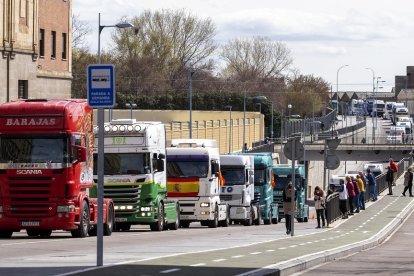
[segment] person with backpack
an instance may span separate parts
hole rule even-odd
[[[388,195],[393,195],[392,191],[392,187],[394,180],[394,173],[393,169],[389,166],[387,167],[387,171],[385,179],[387,183],[389,191]]]

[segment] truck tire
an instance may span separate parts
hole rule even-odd
[[[83,201],[82,206],[80,221],[80,223],[78,227],[78,229],[74,230],[71,231],[72,237],[77,238],[83,238],[87,236],[89,231],[90,215],[89,207],[86,201]]]
[[[208,227],[211,228],[217,228],[218,226],[218,207],[216,204],[215,209],[214,219],[209,221],[209,223]]]
[[[170,224],[169,223],[168,229],[171,230],[177,230],[180,226],[180,218],[179,220],[180,210],[178,203],[176,206],[176,218],[174,223]]]
[[[114,207],[111,203],[108,208],[107,215],[107,221],[103,226],[103,235],[106,236],[111,236],[112,233],[114,228],[114,224],[115,216]]]
[[[226,213],[226,218],[223,220],[219,222],[219,225],[222,227],[228,227],[230,224],[230,213],[229,206],[227,206]]]
[[[272,218],[272,224],[278,224],[279,220],[279,218]]]
[[[164,214],[164,210],[163,205],[161,202],[158,204],[157,221],[155,222],[150,224],[150,227],[151,231],[162,231],[164,228],[165,221]]]
[[[261,210],[260,206],[257,206],[257,211],[258,215],[254,223],[254,224],[258,226],[259,225],[261,224]]]
[[[249,218],[244,221],[244,226],[250,226],[254,223],[253,222],[254,213],[253,215],[253,209],[251,206],[249,214]]]
[[[7,239],[11,238],[11,237],[13,233],[13,231],[11,230],[0,230],[0,238],[3,239]]]

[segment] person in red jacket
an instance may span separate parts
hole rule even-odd
[[[348,199],[350,210],[350,215],[353,215],[354,213],[354,208],[353,204],[355,195],[354,186],[354,185],[350,176],[347,176],[346,179],[346,186],[348,194]]]
[[[392,170],[394,172],[394,176],[392,184],[394,186],[396,185],[395,180],[397,177],[396,178],[396,174],[398,171],[398,167],[396,163],[394,162],[392,158],[390,158],[389,162],[389,166]]]

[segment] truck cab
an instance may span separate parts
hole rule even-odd
[[[298,222],[307,222],[309,218],[309,207],[306,203],[307,194],[307,183],[304,165],[295,165],[295,188],[297,192],[297,211],[295,216]],[[275,180],[276,184],[274,188],[274,201],[279,203],[279,205],[283,204],[283,191],[286,187],[287,183],[292,180],[292,166],[288,164],[273,165],[273,172],[275,176]],[[283,208],[279,208],[279,218],[284,217]]]
[[[132,119],[117,119],[104,124],[104,145],[105,149],[104,158],[104,195],[114,199],[116,213],[115,226],[115,231],[129,231],[132,225],[149,225],[152,231],[161,231],[167,229],[176,230],[179,226],[179,205],[177,200],[167,199],[166,155],[165,125],[160,122],[143,122]],[[97,164],[98,143],[99,129],[95,126],[94,164]],[[97,181],[97,166],[94,165],[94,180]],[[96,187],[92,192],[96,194]]]
[[[188,228],[191,222],[200,222],[202,226],[207,226],[211,228],[215,228],[219,226],[228,226],[230,221],[228,211],[228,207],[226,202],[221,201],[220,196],[221,187],[225,184],[220,171],[220,156],[216,141],[207,139],[172,139],[171,146],[167,148],[167,197],[177,199],[180,204],[180,221],[182,227]]]
[[[254,189],[254,156],[232,155],[220,155],[221,171],[224,181],[224,186],[221,187],[220,199],[228,203],[230,219],[230,223],[235,222],[244,224],[246,226],[251,226],[253,223],[259,225],[261,220],[260,207],[258,200],[255,196]]]

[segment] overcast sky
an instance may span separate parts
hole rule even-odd
[[[79,14],[81,20],[87,21],[93,30],[89,38],[91,51],[97,51],[98,12],[101,12],[101,25],[115,24],[124,16],[131,17],[139,15],[145,10],[176,9],[185,9],[200,18],[211,18],[217,28],[216,41],[221,44],[231,38],[242,37],[263,36],[272,40],[285,42],[291,50],[294,65],[303,74],[311,74],[324,79],[332,85],[334,92],[338,86],[339,91],[372,91],[373,72],[366,67],[372,68],[376,76],[387,82],[379,84],[384,87],[378,91],[390,92],[394,85],[395,75],[406,75],[406,66],[414,65],[414,1],[406,0],[348,0],[344,1],[332,0],[200,0],[73,0],[73,14]],[[102,31],[101,44],[103,48],[110,48],[110,29]],[[337,75],[339,68],[344,65],[350,65],[342,68]]]

